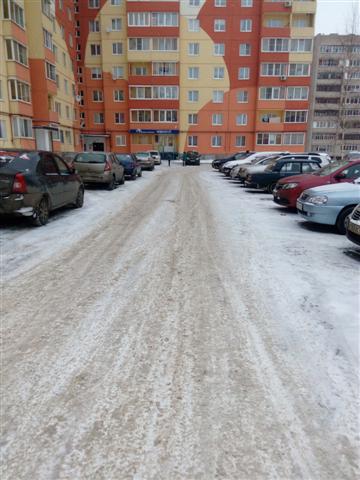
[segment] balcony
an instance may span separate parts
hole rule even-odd
[[[293,14],[299,14],[297,13],[306,14],[312,13],[310,14],[315,14],[316,10],[316,1],[311,0],[307,1],[303,1],[293,0],[293,5],[292,10]]]

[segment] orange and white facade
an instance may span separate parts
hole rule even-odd
[[[40,129],[42,120],[71,129],[75,140],[80,129],[81,147],[89,150],[138,151],[156,149],[162,152],[179,152],[190,149],[205,154],[222,154],[245,150],[281,150],[304,151],[306,138],[316,0],[157,0],[56,0],[55,17],[61,33],[53,32],[53,41],[75,61],[74,72],[67,72],[61,58],[54,59],[46,49],[40,49],[40,40],[33,32],[40,19],[34,16],[34,28],[27,29],[30,54],[31,74],[30,82],[40,85],[39,62],[53,62],[62,79],[57,90],[46,78],[38,89],[48,94],[50,108],[45,113],[45,95],[41,102],[33,102],[33,124]],[[68,82],[74,82],[75,95],[71,98],[75,113],[80,108],[79,117],[70,119],[53,116],[52,102],[59,101],[66,106],[69,100],[61,87],[68,74]],[[48,20],[40,13],[43,25]],[[73,149],[78,147],[74,140]]]

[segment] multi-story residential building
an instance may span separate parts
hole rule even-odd
[[[309,132],[307,144],[309,149],[316,151],[326,151],[336,158],[341,158],[348,152],[352,150],[360,150],[360,35],[339,35],[333,34],[331,35],[319,35],[315,36],[314,59],[312,77],[311,102]]]
[[[72,0],[43,0],[2,0],[0,10],[1,17],[0,46],[0,146],[6,147],[29,148],[62,151],[81,150],[78,105],[76,101],[77,90],[74,71],[76,59],[75,40],[74,6]]]
[[[84,147],[88,149],[141,150],[179,151],[194,149],[204,153],[220,154],[247,149],[304,151],[307,124],[314,24],[316,1],[230,0],[164,0],[160,1],[86,0],[76,3],[77,76],[81,98],[81,118]]]

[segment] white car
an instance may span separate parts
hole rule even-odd
[[[267,155],[265,158],[261,157],[252,162],[248,162],[244,164],[237,165],[231,169],[230,176],[234,179],[238,177],[240,172],[241,172],[248,168],[256,168],[256,167],[260,168],[259,171],[261,171],[266,168],[266,164],[267,165],[276,159],[280,158],[283,154],[277,154],[273,155]]]
[[[242,164],[252,163],[256,161],[274,154],[285,154],[290,152],[257,152],[241,160],[236,160],[230,161],[226,163],[221,167],[221,171],[226,175],[230,175],[232,168],[238,165],[244,165]]]
[[[159,165],[163,162],[161,162],[161,157],[159,152],[154,150],[152,150],[145,153],[147,153],[154,159],[154,163],[155,165]]]

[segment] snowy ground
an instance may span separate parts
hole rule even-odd
[[[312,226],[275,205],[268,194],[250,193],[205,166],[184,168],[175,164],[169,169],[165,165],[113,192],[88,190],[83,210],[64,210],[56,214],[47,227],[35,229],[14,221],[2,229],[2,391],[3,479],[160,479],[173,480],[352,479],[358,476],[359,257],[355,246],[329,228]]]

